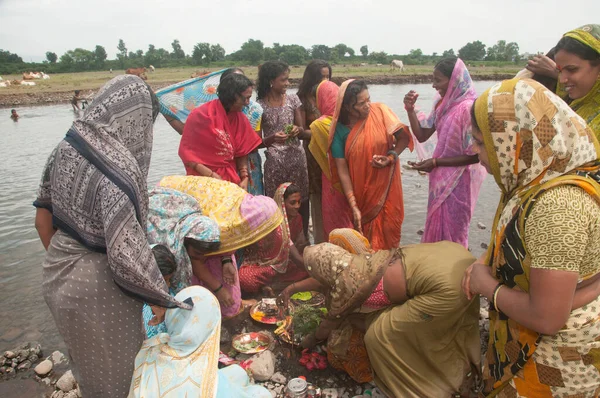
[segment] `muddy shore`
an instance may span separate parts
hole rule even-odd
[[[23,87],[24,93],[19,93],[3,94],[0,90],[0,108],[5,108],[23,106],[33,106],[48,105],[64,103],[69,103],[76,87],[62,87],[59,91],[25,92],[28,87]],[[369,84],[422,84],[431,82],[431,75],[420,74],[418,75],[392,75],[364,76],[358,75],[354,76],[334,77],[334,81],[339,84],[341,81],[351,78],[364,80]],[[472,75],[473,80],[480,81],[498,81],[513,78],[514,74],[491,73],[493,74],[476,74]],[[156,91],[179,81],[165,81],[163,82],[150,82],[151,87]],[[102,86],[100,85],[94,89],[88,90],[82,90],[83,97],[92,97],[94,92]],[[296,78],[290,78],[291,87],[296,87],[299,83],[300,79]]]

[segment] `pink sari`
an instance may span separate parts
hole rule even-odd
[[[477,163],[468,166],[452,167],[438,167],[429,173],[429,190],[428,213],[422,243],[430,243],[446,240],[458,243],[468,248],[468,238],[470,222],[476,203],[481,185],[486,174],[485,169]],[[438,99],[429,117],[421,123],[423,127],[435,127],[438,141],[432,156],[436,158],[443,158],[474,154],[472,150],[471,125],[471,107],[477,96],[469,73],[462,60],[458,59],[454,68],[449,84],[449,88],[444,97]]]
[[[343,193],[333,187],[331,180],[331,174],[327,157],[329,141],[329,131],[336,104],[339,88],[336,84],[330,81],[325,81],[320,83],[317,89],[317,106],[322,116],[311,124],[312,138],[308,148],[323,171],[322,180],[322,205],[323,227],[325,236],[328,237],[332,230],[339,228],[353,228],[353,222],[352,213],[347,201]]]
[[[221,176],[222,179],[236,184],[241,182],[238,174],[235,159],[249,154],[257,148],[262,142],[251,126],[246,116],[241,112],[226,112],[219,99],[215,99],[202,105],[191,112],[186,121],[179,148],[179,155],[184,164],[187,175],[199,175],[196,171],[186,165],[191,162],[202,164]]]

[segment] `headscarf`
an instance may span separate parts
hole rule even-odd
[[[393,259],[395,251],[382,250],[372,254],[352,254],[342,248],[331,243],[323,243],[308,247],[304,250],[304,262],[309,275],[317,280],[329,290],[328,299],[328,318],[340,318],[352,312],[363,304],[373,291],[381,279],[387,267]]]
[[[284,200],[284,193],[291,183],[283,183],[276,191],[274,200],[283,215],[282,223],[266,237],[245,249],[244,256],[244,261],[243,266],[269,266],[279,273],[286,273],[289,260],[289,254],[291,245],[289,225]]]
[[[572,101],[568,100],[568,96],[563,97],[569,104],[573,110],[585,120],[587,124],[596,134],[596,138],[600,140],[600,76],[598,76],[596,83],[588,93],[583,97]],[[600,25],[596,24],[589,24],[568,32],[563,36],[574,39],[591,48],[600,54]],[[557,93],[564,93],[564,86],[559,83],[557,89]]]
[[[220,236],[219,227],[215,221],[203,215],[202,210],[195,199],[191,196],[172,189],[162,188],[154,188],[149,194],[148,237],[150,243],[165,245],[173,254],[177,262],[177,269],[172,278],[172,286],[176,287],[176,291],[182,287],[189,286],[191,282],[192,270],[191,261],[184,245],[184,239],[189,238],[202,242],[219,242]]]
[[[169,176],[163,178],[159,183],[159,187],[170,188],[185,193],[194,197],[205,215],[216,221],[220,229],[220,238],[221,244],[219,250],[209,254],[214,255],[233,252],[257,242],[265,237],[283,223],[283,216],[273,199],[265,196],[254,196],[249,194],[243,189],[233,183],[208,177],[192,176]]]
[[[593,132],[585,123],[566,103],[539,83],[529,79],[512,79],[496,84],[477,99],[474,106],[477,123],[482,133],[491,171],[502,193],[492,230],[492,238],[487,258],[495,278],[506,283],[513,290],[529,292],[529,265],[531,261],[524,244],[524,216],[539,194],[553,187],[566,184],[578,186],[586,191],[600,203],[600,185],[585,173],[597,173],[599,146]],[[492,372],[485,389],[502,388],[529,359],[534,354],[540,334],[521,325],[504,315],[490,309],[490,345],[488,349],[486,372]],[[516,231],[513,222],[514,217],[518,217]]]
[[[312,136],[308,147],[327,178],[331,177],[327,155],[329,144],[329,131],[336,105],[337,96],[339,88],[336,84],[327,80],[320,83],[317,88],[316,95],[316,104],[321,116],[310,125]]]
[[[333,230],[329,235],[329,243],[332,243],[353,254],[361,254],[372,253],[373,251],[367,238],[366,238],[356,230],[349,228],[339,228]]]
[[[147,181],[152,145],[154,119],[158,111],[158,105],[148,85],[137,76],[125,75],[113,78],[100,90],[81,118],[76,120],[53,154],[44,177],[51,190],[50,208],[53,213],[53,224],[92,250],[107,253],[108,261],[115,283],[130,294],[150,303],[166,307],[180,306],[189,310],[189,305],[180,303],[170,296],[147,242],[146,227],[148,208]]]

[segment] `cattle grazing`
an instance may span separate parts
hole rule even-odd
[[[140,68],[129,68],[126,70],[126,74],[134,75],[139,77],[143,79],[143,80],[147,80],[146,72],[146,68],[144,67]]]
[[[153,65],[149,65],[149,68],[150,72],[154,72],[155,71],[155,67]]]
[[[363,67],[367,66],[369,64],[365,63],[361,63],[360,66]]]
[[[397,69],[401,71],[399,72],[403,72],[404,70],[404,65],[402,60],[393,60],[390,65],[391,66],[391,70],[393,71]]]

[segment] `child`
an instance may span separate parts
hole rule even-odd
[[[20,117],[17,112],[16,109],[12,109],[11,112],[11,116],[10,116],[13,121],[17,121],[19,118]]]
[[[169,289],[170,294],[174,296],[174,292],[171,288],[170,281],[172,276],[176,270],[177,266],[174,256],[166,246],[158,244],[152,246],[152,251],[160,271],[164,278]],[[148,304],[144,304],[143,309],[143,317],[147,338],[153,337],[161,333],[167,333],[166,327],[164,322],[154,326],[149,324],[149,322],[154,316],[151,308]]]

